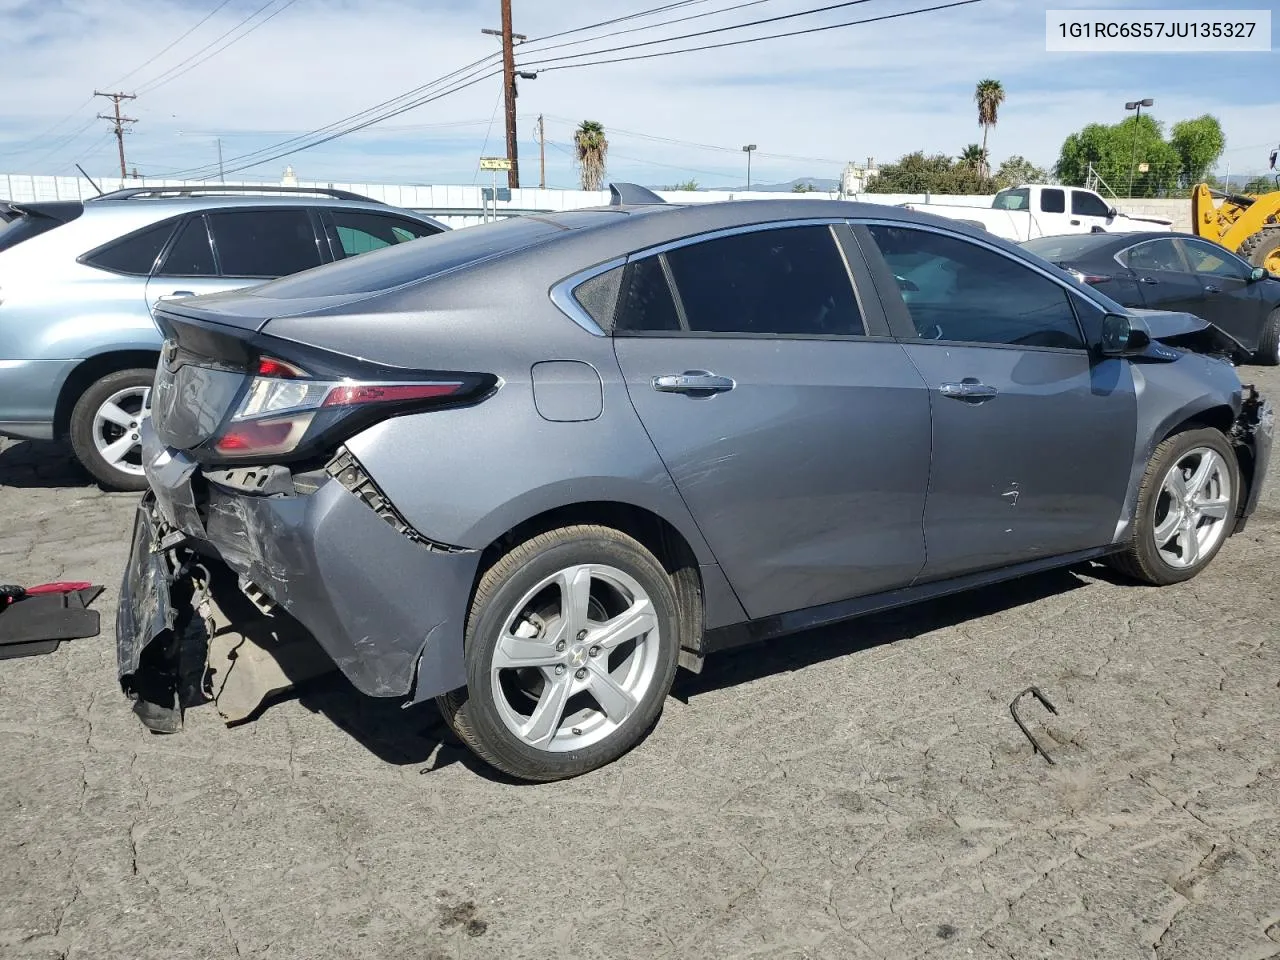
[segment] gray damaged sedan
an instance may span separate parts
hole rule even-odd
[[[957,222],[883,206],[788,200],[669,206],[635,188],[617,186],[611,207],[507,220],[325,266],[248,290],[164,303],[155,314],[166,338],[143,439],[148,490],[138,511],[117,625],[120,682],[151,729],[177,731],[183,709],[208,698],[219,673],[198,645],[219,582],[273,627],[257,633],[255,652],[293,623],[313,646],[261,682],[335,665],[361,693],[414,703],[434,698],[458,737],[490,764],[519,779],[548,780],[589,772],[629,751],[656,722],[678,666],[699,671],[707,654],[724,648],[1096,557],[1151,585],[1182,582],[1202,571],[1258,504],[1272,440],[1272,407],[1241,382],[1213,328],[1189,314],[1130,311],[1033,254]]]

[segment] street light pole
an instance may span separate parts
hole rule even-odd
[[[757,144],[743,145],[742,149],[747,155],[747,192],[750,192],[751,186],[751,153],[757,149]]]
[[[1131,160],[1128,195],[1131,200],[1133,197],[1134,174],[1136,167],[1136,152],[1142,106],[1152,107],[1155,101],[1151,98],[1146,98],[1141,100],[1126,102],[1125,107],[1126,111],[1136,110],[1134,132],[1132,140]]]

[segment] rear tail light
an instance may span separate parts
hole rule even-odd
[[[280,456],[295,452],[304,441],[362,414],[370,422],[381,416],[420,408],[436,402],[456,400],[475,395],[480,389],[493,383],[492,376],[460,375],[457,379],[381,382],[311,379],[305,370],[285,361],[263,356],[256,362],[255,374],[238,407],[212,446],[219,455],[238,459]]]
[[[1104,282],[1110,281],[1112,277],[1105,275],[1101,275],[1087,274],[1075,269],[1068,270],[1079,282],[1094,285]]]

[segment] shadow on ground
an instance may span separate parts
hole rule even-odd
[[[0,486],[23,488],[88,487],[94,483],[91,477],[79,464],[68,445],[61,442],[28,440],[24,441],[0,441],[4,445],[0,452]]]

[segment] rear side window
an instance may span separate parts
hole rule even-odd
[[[1065,193],[1063,189],[1049,188],[1044,188],[1041,192],[1041,208],[1042,212],[1051,213],[1061,213],[1065,212]]]
[[[1119,257],[1130,268],[1134,270],[1186,273],[1186,268],[1171,237],[1142,243],[1127,249]]]
[[[194,216],[185,223],[156,273],[161,276],[184,277],[217,275],[206,225],[202,216]]]
[[[1072,213],[1075,215],[1101,217],[1109,217],[1110,209],[1099,196],[1090,192],[1078,190],[1072,190]]]
[[[849,273],[829,226],[799,226],[757,230],[680,247],[664,254],[690,332],[785,336],[862,336],[865,332]]]
[[[171,220],[144,229],[114,241],[86,256],[83,262],[97,268],[126,275],[145,276],[150,274],[160,253],[174,228],[175,221]]]
[[[328,212],[330,220],[336,254],[340,257],[349,257],[420,238],[434,235],[440,232],[436,227],[401,217],[355,210],[335,209]]]
[[[577,285],[573,291],[573,297],[602,330],[609,330],[612,325],[625,266],[619,266],[591,278]]]
[[[276,278],[299,272],[322,264],[322,260],[309,214],[305,209],[282,210],[240,210],[207,214],[210,230],[223,276]]]
[[[1029,210],[1030,191],[1024,188],[1001,191],[995,197],[992,205],[994,209],[1013,210]]]
[[[679,332],[682,326],[678,310],[664,268],[661,256],[651,256],[632,262],[627,266],[622,293],[618,303],[615,325],[615,333],[666,333]]]

